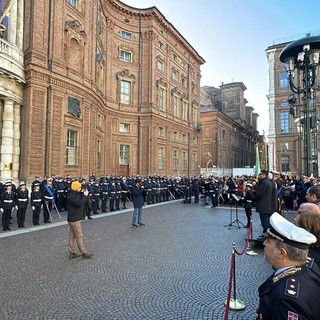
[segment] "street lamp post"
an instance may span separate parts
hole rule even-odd
[[[310,37],[306,37],[290,43],[283,49],[280,55],[280,61],[286,64],[287,73],[291,90],[296,94],[301,95],[303,104],[302,105],[301,111],[303,115],[299,118],[304,127],[305,170],[304,174],[310,176],[314,170],[312,163],[315,163],[317,168],[317,154],[316,145],[317,137],[316,133],[317,131],[316,92],[319,88],[317,81],[317,69],[319,64],[320,52],[320,36],[314,36]],[[311,139],[311,133],[315,134],[313,139]],[[311,146],[312,142],[314,154],[313,155]]]

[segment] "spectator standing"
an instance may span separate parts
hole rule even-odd
[[[142,221],[142,208],[144,204],[144,200],[143,196],[144,188],[143,186],[140,178],[137,178],[132,186],[131,192],[132,196],[132,200],[134,209],[132,219],[132,227],[144,226],[145,225]]]
[[[73,259],[77,258],[81,256],[86,259],[91,258],[93,254],[88,253],[83,243],[83,237],[81,225],[81,221],[83,218],[83,207],[88,198],[89,191],[87,189],[83,190],[83,195],[81,195],[82,186],[79,181],[74,181],[71,185],[71,189],[69,193],[68,204],[68,213],[67,220],[70,228],[69,239],[69,250],[70,254],[69,258]],[[76,254],[75,249],[74,243],[75,239],[79,250],[82,254]]]

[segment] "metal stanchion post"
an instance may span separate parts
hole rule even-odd
[[[253,233],[252,229],[253,231],[252,224],[252,217],[251,215],[250,224],[250,238],[248,250],[246,252],[247,255],[255,256],[259,254],[253,250],[253,240],[252,242],[253,237]]]
[[[243,301],[236,298],[236,274],[235,269],[236,269],[235,265],[235,260],[234,258],[233,271],[233,292],[234,298],[232,299],[230,299],[229,305],[229,309],[232,310],[243,310],[246,306]],[[233,241],[233,249],[232,254],[235,259],[235,244]],[[227,302],[226,300],[225,305]]]

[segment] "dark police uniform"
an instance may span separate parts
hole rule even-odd
[[[269,320],[280,320],[284,319],[301,320],[314,320],[319,319],[320,313],[320,276],[310,268],[306,266],[290,267],[276,276],[273,275],[266,280],[259,288],[260,301],[256,319]]]
[[[41,209],[43,205],[42,194],[40,190],[40,183],[36,183],[33,185],[33,189],[31,193],[31,204],[33,212],[33,225],[38,225],[40,224],[39,221]]]
[[[9,182],[5,183],[5,188],[3,188],[1,195],[2,223],[4,232],[5,231],[10,230],[10,225],[9,227],[10,221],[11,213],[14,206],[15,198],[15,193],[11,190],[7,190],[7,187],[13,185]]]
[[[22,188],[22,186],[25,186],[25,182],[21,181],[19,187],[16,192],[16,198],[17,212],[17,216],[18,228],[22,228],[26,227],[24,225],[25,221],[26,213],[27,208],[29,199],[29,192],[26,188]]]

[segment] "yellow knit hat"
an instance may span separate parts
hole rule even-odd
[[[80,189],[82,185],[81,184],[79,181],[74,181],[73,183],[72,181],[71,188],[73,191],[78,191],[79,187]]]

